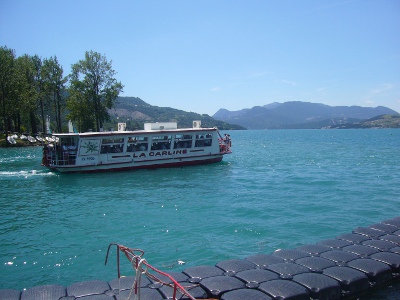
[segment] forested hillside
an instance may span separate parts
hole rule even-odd
[[[127,123],[127,130],[143,129],[143,124],[147,122],[178,122],[178,128],[191,127],[194,120],[200,120],[202,123],[202,127],[217,127],[222,130],[230,130],[245,129],[244,127],[217,120],[206,114],[199,114],[192,112],[188,112],[168,107],[160,107],[151,105],[136,97],[118,97],[116,103],[115,108],[110,109],[109,112],[111,120],[105,124],[105,129],[116,128],[117,122]]]

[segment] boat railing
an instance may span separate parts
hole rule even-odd
[[[148,277],[152,281],[155,283],[158,283],[162,285],[171,287],[173,289],[173,293],[172,300],[182,299],[181,298],[183,294],[187,298],[191,300],[197,300],[186,290],[198,286],[193,284],[193,285],[186,287],[183,286],[175,279],[170,275],[157,269],[149,264],[143,257],[144,255],[144,251],[140,249],[129,248],[115,243],[109,245],[106,256],[105,264],[107,264],[108,257],[110,249],[113,245],[117,246],[117,262],[118,278],[122,277],[121,276],[120,271],[120,264],[119,260],[120,256],[119,252],[123,252],[127,258],[130,262],[136,273],[131,292],[134,296],[134,300],[140,300],[140,288],[141,276],[144,275]],[[165,277],[166,281],[161,279]],[[178,295],[179,292],[181,295]]]
[[[76,155],[77,157],[76,151],[66,150],[61,150],[61,151],[57,148],[52,147],[48,145],[46,145],[43,150],[43,155],[42,164],[46,166],[50,166],[52,165],[56,166],[67,165],[75,165],[76,161]]]
[[[223,138],[220,134],[219,142],[220,150],[220,152],[226,154],[231,153],[231,149],[230,151],[231,145],[231,140],[230,135],[226,134],[225,135]]]

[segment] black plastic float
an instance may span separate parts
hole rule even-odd
[[[140,283],[140,300],[158,300],[173,299],[173,289],[166,284],[170,282],[169,275],[187,290],[193,298],[200,299],[244,300],[268,300],[272,299],[287,300],[334,299],[353,299],[373,292],[400,281],[400,216],[366,227],[358,227],[348,234],[344,234],[332,239],[321,241],[316,244],[302,246],[295,249],[278,250],[271,254],[258,254],[242,259],[234,259],[222,261],[213,266],[199,266],[187,268],[183,272],[169,273],[161,278],[164,283],[156,282],[146,277],[142,277]],[[109,282],[96,280],[76,283],[66,287],[59,285],[38,286],[22,291],[6,289],[0,290],[0,300],[44,300],[48,299],[65,300],[113,300],[134,299],[135,293],[134,287],[135,276],[114,279]],[[177,291],[176,299],[189,299]]]

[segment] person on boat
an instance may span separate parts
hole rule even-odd
[[[75,145],[76,144],[72,144],[67,147],[67,148],[70,155],[75,155],[76,153],[76,149],[77,149]]]
[[[69,153],[68,148],[65,142],[62,147],[63,159],[64,163],[67,164],[69,159]]]
[[[225,134],[225,137],[224,141],[225,139],[225,143],[229,149],[230,146],[231,148],[231,142],[230,135],[229,134]]]
[[[43,157],[42,162],[44,165],[52,163],[51,162],[53,148],[50,143],[46,145],[44,145],[43,150]]]

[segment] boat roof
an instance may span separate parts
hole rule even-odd
[[[158,134],[175,133],[194,132],[213,131],[217,131],[216,127],[211,128],[184,128],[176,129],[154,130],[146,130],[124,131],[109,131],[95,132],[73,133],[54,133],[51,135],[59,137],[75,137],[73,136],[82,137],[92,137],[115,136],[137,135],[152,134]]]

